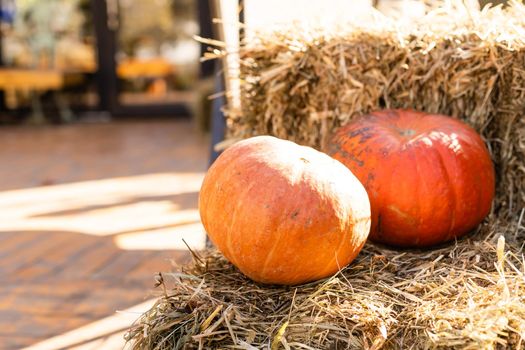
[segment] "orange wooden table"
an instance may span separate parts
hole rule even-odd
[[[6,105],[16,106],[17,92],[29,92],[32,96],[31,100],[33,113],[30,121],[35,124],[41,124],[45,122],[41,104],[39,97],[39,93],[51,90],[57,91],[69,85],[74,85],[83,82],[83,75],[79,72],[70,72],[58,70],[37,69],[4,68],[0,70],[0,90],[6,91]],[[72,114],[66,101],[57,95],[56,101],[59,108],[61,117],[65,121],[72,119]]]

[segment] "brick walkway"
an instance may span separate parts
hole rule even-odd
[[[34,128],[0,128],[0,251],[0,349],[18,349],[87,324],[144,301],[150,295],[156,271],[169,270],[172,262],[180,263],[188,260],[188,255],[183,249],[182,237],[195,248],[201,246],[204,238],[196,210],[198,190],[206,167],[208,140],[197,134],[188,121],[126,122],[108,124]]]

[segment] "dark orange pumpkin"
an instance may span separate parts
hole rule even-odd
[[[492,161],[483,140],[472,128],[457,120],[443,115],[435,115],[406,110],[391,110],[375,112],[358,118],[337,131],[327,146],[329,154],[347,166],[363,183],[369,195],[372,211],[372,224],[370,238],[375,241],[402,247],[420,247],[433,245],[456,238],[474,229],[489,213],[495,190],[495,176]]]
[[[323,278],[333,274],[353,260],[364,244],[370,229],[370,206],[365,189],[344,165],[325,154],[308,147],[300,146],[292,142],[268,136],[260,136],[238,142],[223,152],[210,168],[203,182],[199,198],[199,209],[203,225],[212,241],[227,259],[253,280],[265,283],[294,285]]]

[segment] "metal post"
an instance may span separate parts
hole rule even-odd
[[[3,33],[1,27],[1,20],[0,23],[0,67],[1,69],[4,65],[3,58]],[[5,104],[5,92],[2,90],[0,90],[0,111],[6,111],[7,109],[6,105]],[[3,9],[2,0],[0,0],[0,10],[2,10]]]
[[[210,1],[208,0],[198,0],[198,16],[200,28],[200,36],[204,38],[214,38],[213,28],[212,21]],[[212,75],[214,71],[214,63],[212,60],[208,60],[201,63],[200,68],[200,77],[204,78],[208,77]],[[207,45],[202,43],[201,44],[201,57],[206,53],[207,49]]]
[[[107,0],[91,0],[91,4],[97,44],[97,65],[98,67],[96,75],[98,89],[99,103],[99,108],[104,111],[112,112],[116,110],[118,103],[117,99],[118,93],[116,70],[116,64],[114,55],[116,51],[115,32],[109,28],[108,5]]]

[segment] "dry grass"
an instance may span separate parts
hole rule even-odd
[[[525,205],[525,119],[521,117],[525,111],[525,6],[515,1],[507,10],[499,7],[480,12],[455,6],[430,12],[425,18],[409,27],[398,27],[396,22],[380,19],[368,24],[366,28],[343,28],[339,33],[318,31],[298,30],[262,36],[241,48],[242,105],[240,110],[228,110],[228,139],[235,140],[261,134],[269,134],[303,144],[322,149],[333,130],[356,116],[376,109],[389,108],[408,108],[449,115],[465,120],[477,129],[489,144],[499,174],[498,207],[513,215]]]
[[[525,347],[525,266],[516,244],[505,247],[505,240],[500,233],[513,233],[515,226],[503,229],[497,224],[483,226],[480,233],[456,243],[430,251],[398,251],[368,244],[355,262],[335,276],[326,280],[297,287],[275,287],[259,285],[249,280],[217,253],[210,252],[179,273],[163,273],[158,280],[163,292],[156,305],[142,317],[128,335],[136,349],[213,349],[217,348],[256,349],[380,349],[419,349],[438,348],[493,349],[499,348],[520,349]]]
[[[299,31],[275,33],[258,39],[241,48],[242,110],[228,110],[228,139],[234,140],[260,134],[270,134],[319,148],[323,147],[333,130],[358,115],[374,109],[403,107],[447,114],[465,120],[476,128],[487,141],[498,172],[497,200],[493,212],[477,232],[457,242],[431,250],[398,251],[368,243],[355,262],[330,279],[297,287],[276,287],[259,285],[247,279],[217,253],[206,252],[180,273],[159,274],[159,289],[163,292],[156,305],[139,319],[127,336],[134,349],[278,349],[427,349],[432,348],[477,349],[525,349],[525,261],[523,256],[525,187],[525,6],[516,1],[508,9],[494,8],[483,11],[469,11],[457,4],[432,12],[411,27],[397,27],[396,23],[381,19],[362,28],[349,28],[337,33]]]

